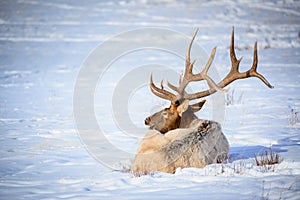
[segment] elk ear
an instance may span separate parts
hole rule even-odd
[[[188,110],[189,104],[189,100],[184,100],[177,108],[177,112],[178,112],[180,117],[182,117],[182,114],[186,111]]]
[[[201,100],[203,101],[194,104],[190,106],[191,109],[194,113],[199,111],[203,106],[205,104],[206,100]]]

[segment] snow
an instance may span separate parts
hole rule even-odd
[[[179,1],[175,0],[135,1],[63,1],[11,0],[0,2],[0,190],[0,199],[213,199],[299,199],[300,195],[300,122],[300,55],[300,2],[295,0],[261,1],[230,0],[226,1]],[[222,128],[231,146],[229,163],[210,165],[202,169],[177,169],[175,175],[157,172],[139,177],[127,172],[128,168],[141,139],[146,132],[146,128],[143,124],[145,117],[167,106],[168,102],[159,99],[150,93],[147,83],[152,70],[155,83],[164,78],[174,83],[183,69],[186,46],[195,28],[200,27],[191,56],[196,59],[199,66],[206,62],[205,56],[217,45],[212,75],[217,80],[228,72],[230,65],[228,45],[232,26],[235,27],[236,54],[243,57],[241,69],[246,70],[252,65],[253,43],[258,40],[259,72],[263,74],[275,88],[271,90],[254,78],[235,82],[229,87],[232,100],[226,106],[225,93],[207,98],[207,105],[197,114],[200,118],[216,120],[222,124]],[[92,99],[82,97],[79,103],[90,102],[93,109],[92,115],[81,108],[76,108],[76,88],[84,68],[93,54],[102,48],[110,44],[103,54],[94,54],[100,63],[108,62],[108,66],[99,66],[89,73],[95,84],[92,88]],[[258,155],[270,148],[284,159],[280,164],[264,167],[255,165],[254,154]],[[135,50],[121,54],[113,60],[108,59],[117,53],[132,46]],[[81,131],[79,122],[91,128],[85,134]],[[165,48],[138,48],[151,44]],[[95,127],[101,128],[103,135],[93,132]],[[132,37],[121,38],[129,33],[136,34]],[[93,114],[96,124],[88,120]],[[204,84],[188,89],[204,88]],[[129,93],[125,98],[120,91]],[[172,33],[165,38],[163,33]],[[142,32],[150,34],[138,35]],[[121,94],[122,99],[116,99]],[[89,144],[83,139],[89,139]]]

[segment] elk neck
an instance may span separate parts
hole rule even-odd
[[[191,109],[189,109],[185,112],[184,112],[181,118],[181,120],[179,128],[189,128],[191,123],[196,119],[198,119],[198,118]]]

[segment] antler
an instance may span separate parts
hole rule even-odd
[[[253,62],[252,66],[248,71],[244,72],[239,72],[239,65],[242,59],[243,58],[237,59],[236,57],[234,47],[234,28],[233,26],[232,31],[230,46],[230,54],[232,66],[230,71],[224,79],[217,84],[207,75],[207,73],[211,65],[215,55],[216,47],[212,50],[209,60],[208,60],[206,65],[202,71],[197,74],[193,74],[192,70],[194,65],[195,61],[191,62],[190,59],[190,53],[192,44],[197,33],[199,29],[196,29],[189,45],[186,57],[186,66],[184,76],[179,78],[179,86],[177,87],[168,82],[167,81],[167,86],[178,93],[178,96],[168,91],[163,89],[163,87],[160,89],[154,85],[152,79],[152,74],[150,77],[150,87],[152,92],[156,95],[164,99],[169,100],[174,104],[177,101],[184,99],[192,100],[204,97],[214,93],[217,91],[227,91],[223,88],[228,85],[232,82],[236,80],[251,77],[257,77],[270,88],[274,87],[267,81],[265,77],[257,72],[257,66],[258,62],[257,53],[257,42],[255,42],[254,47],[254,51]],[[186,86],[191,82],[205,80],[209,86],[208,90],[203,91],[192,94],[187,94],[185,91]]]
[[[239,65],[242,59],[243,58],[237,59],[236,57],[234,47],[234,28],[233,26],[232,31],[230,46],[230,54],[232,66],[230,71],[224,79],[218,83],[219,87],[223,88],[228,85],[234,81],[239,79],[243,79],[251,77],[256,77],[258,78],[265,84],[270,88],[274,88],[266,79],[265,77],[257,72],[258,57],[257,54],[257,42],[255,42],[254,47],[254,51],[253,62],[252,66],[248,71],[244,72],[239,72]],[[204,97],[209,95],[217,91],[218,90],[206,90],[197,93],[191,94],[187,94],[186,93],[185,98],[191,100]]]
[[[152,93],[159,97],[164,99],[169,100],[174,104],[177,99],[176,95],[175,95],[168,91],[163,89],[162,82],[161,83],[161,88],[156,87],[154,83],[153,84],[152,73],[150,76],[150,88]]]
[[[215,55],[216,50],[216,46],[212,51],[210,57],[206,65],[203,70],[199,73],[197,74],[193,74],[192,70],[195,62],[196,61],[190,62],[190,53],[192,44],[196,35],[198,31],[198,29],[196,29],[196,30],[189,45],[186,57],[186,66],[184,76],[180,78],[179,87],[177,87],[168,82],[167,83],[168,87],[175,91],[179,94],[181,98],[183,97],[185,93],[185,89],[188,84],[188,83],[197,81],[206,80],[211,90],[222,91],[223,91],[223,89],[217,86],[217,85],[207,74],[208,71],[211,65]]]

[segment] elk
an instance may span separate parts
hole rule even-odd
[[[204,68],[200,73],[194,74],[193,71],[195,60],[191,62],[190,55],[193,42],[197,34],[198,28],[194,33],[192,38],[188,46],[185,63],[185,68],[184,75],[179,78],[179,86],[175,86],[167,81],[166,86],[178,94],[172,93],[164,88],[162,81],[161,84],[161,88],[157,87],[153,82],[152,73],[150,76],[150,89],[153,94],[163,99],[171,101],[170,107],[164,109],[150,116],[145,119],[145,124],[163,134],[167,133],[168,131],[180,128],[188,128],[193,121],[198,118],[194,113],[200,110],[204,104],[206,100],[202,100],[189,106],[189,101],[206,97],[218,91],[226,91],[225,87],[234,81],[239,79],[243,79],[251,77],[257,77],[266,85],[270,88],[274,87],[268,82],[264,76],[257,72],[258,57],[257,54],[257,42],[254,43],[254,51],[252,67],[248,71],[242,72],[239,71],[239,65],[242,59],[243,58],[237,59],[236,56],[234,46],[234,27],[232,27],[232,31],[230,43],[230,49],[231,69],[224,79],[217,83],[208,76],[207,73],[213,61],[216,51],[216,47],[212,49],[211,54]],[[185,90],[187,86],[190,82],[195,82],[197,81],[205,81],[209,87],[209,89],[191,94],[187,93]]]

